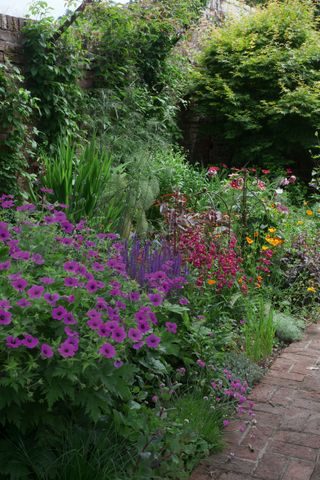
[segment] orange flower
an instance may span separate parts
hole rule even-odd
[[[256,239],[259,235],[259,232],[255,231],[257,232],[254,232],[254,236]]]
[[[312,216],[313,215],[313,211],[309,209],[307,211],[306,209],[306,213],[308,216]]]
[[[215,285],[216,284],[216,280],[212,279],[210,279],[206,282],[210,285]]]
[[[267,230],[271,233],[275,233],[276,232],[276,228],[272,227]]]
[[[247,236],[246,239],[247,243],[250,245],[255,242],[254,241],[254,240]]]

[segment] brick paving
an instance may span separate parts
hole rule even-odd
[[[225,429],[225,439],[226,447],[223,452],[212,456],[203,461],[191,476],[191,480],[320,480],[320,325],[312,325],[307,330],[303,340],[292,344],[281,353],[259,385],[254,388],[250,396],[255,403],[254,412],[254,419],[250,421],[242,418]]]

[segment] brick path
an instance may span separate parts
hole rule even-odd
[[[320,325],[313,325],[307,329],[304,340],[292,344],[282,352],[260,384],[254,388],[250,397],[255,403],[255,417],[251,424],[242,420],[238,423],[227,427],[225,433],[226,448],[223,452],[212,456],[203,461],[193,473],[189,480],[320,480]],[[239,425],[245,426],[245,431],[239,432]]]

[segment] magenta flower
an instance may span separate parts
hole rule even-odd
[[[114,363],[114,367],[117,368],[121,368],[123,365],[123,361],[119,360],[116,360]]]
[[[104,265],[98,262],[94,262],[92,265],[92,269],[95,271],[104,271],[105,268]]]
[[[87,321],[87,325],[93,330],[98,330],[99,328],[103,323],[101,319],[97,318],[91,318]]]
[[[7,299],[3,299],[1,300],[0,301],[0,308],[2,308],[6,310],[11,309],[9,308],[13,308],[12,307],[10,303]]]
[[[39,342],[38,338],[34,337],[31,335],[24,335],[24,339],[20,343],[30,349],[31,349],[35,348],[38,344]]]
[[[50,358],[54,355],[54,351],[53,351],[52,347],[45,343],[41,345],[41,356],[44,358]]]
[[[98,311],[94,309],[92,309],[88,311],[86,315],[91,319],[100,319],[101,321],[102,315],[99,311]]]
[[[58,306],[52,310],[52,318],[56,320],[60,320],[64,319],[65,315],[67,314],[67,310],[62,306]]]
[[[179,302],[181,305],[185,305],[189,304],[189,300],[185,297],[181,297],[179,300]]]
[[[140,350],[143,346],[144,345],[144,341],[141,341],[132,345],[132,348],[136,350]]]
[[[17,279],[12,281],[11,284],[14,289],[20,292],[24,290],[27,287],[28,283],[25,279],[21,278],[19,278]]]
[[[162,296],[160,294],[156,293],[154,294],[148,294],[148,297],[151,302],[154,306],[160,306],[162,304],[163,300]]]
[[[44,264],[45,262],[43,257],[42,256],[42,255],[36,253],[31,256],[31,259],[35,264],[40,265]]]
[[[28,289],[27,292],[28,296],[33,299],[36,298],[41,298],[42,295],[44,291],[44,287],[42,286],[35,285]]]
[[[54,306],[59,299],[60,299],[60,295],[57,293],[44,293],[43,297],[46,302],[51,305]]]
[[[55,192],[51,189],[46,187],[41,187],[40,190],[41,192],[49,194],[53,194]]]
[[[139,342],[142,338],[142,332],[140,330],[132,328],[129,328],[128,333],[128,338],[129,338],[135,342]]]
[[[23,298],[21,299],[16,302],[19,307],[23,308],[27,307],[31,305],[31,302],[25,298]]]
[[[98,335],[101,337],[109,337],[111,333],[111,331],[105,323],[101,323],[98,329]]]
[[[116,356],[116,351],[114,347],[109,343],[105,343],[100,347],[99,352],[100,354],[106,358],[110,359]]]
[[[61,343],[58,349],[58,351],[62,357],[66,358],[71,357],[72,357],[75,355],[76,351],[74,347],[70,342],[66,341],[65,341]]]
[[[66,277],[64,280],[64,285],[67,287],[75,287],[79,286],[79,282],[78,282],[77,278],[71,277]]]
[[[16,210],[19,211],[32,211],[36,210],[36,206],[32,204],[26,204],[16,207]]]
[[[151,328],[149,322],[146,320],[139,320],[138,323],[137,328],[138,326],[138,330],[144,333],[145,333],[151,330]]]
[[[165,323],[167,331],[171,333],[176,334],[177,332],[177,324],[172,322],[167,322]]]
[[[150,311],[148,314],[148,316],[151,322],[156,325],[158,324],[158,321],[156,316],[154,312]]]
[[[223,426],[226,427],[230,424],[230,421],[226,419],[224,420],[223,421]]]
[[[66,261],[63,266],[65,271],[76,273],[78,272],[79,266],[78,262],[72,261]]]
[[[85,288],[86,288],[89,293],[95,293],[99,288],[99,287],[96,281],[92,279],[88,281]]]
[[[161,340],[160,337],[159,337],[154,334],[152,334],[147,337],[146,338],[146,343],[149,348],[157,348]]]
[[[129,299],[134,302],[139,301],[140,299],[140,293],[135,291],[129,293]]]
[[[126,337],[126,333],[124,329],[121,327],[117,327],[112,331],[112,335],[111,335],[113,340],[118,343],[122,343]]]
[[[40,277],[40,282],[47,285],[53,284],[55,282],[54,278],[50,277],[42,277],[41,279]]]
[[[21,344],[21,340],[19,338],[11,336],[7,336],[9,337],[6,337],[6,346],[9,348],[18,348]]]
[[[0,325],[8,325],[10,324],[12,320],[12,316],[11,313],[6,311],[2,309],[0,309]]]
[[[198,359],[196,363],[197,363],[199,367],[203,368],[207,365],[206,364],[203,360],[199,359]]]
[[[77,324],[77,321],[72,313],[67,311],[63,319],[64,324],[66,325],[70,325]]]
[[[68,337],[74,337],[72,336],[78,337],[79,335],[79,333],[73,330],[68,327],[66,327],[65,326],[64,331]]]
[[[10,260],[8,260],[4,262],[0,262],[0,271],[8,270],[11,266],[11,264]]]

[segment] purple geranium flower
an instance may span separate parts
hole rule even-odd
[[[98,329],[98,335],[101,337],[106,337],[110,336],[111,332],[110,328],[108,328],[108,327],[105,323],[101,323]]]
[[[154,334],[152,334],[147,337],[146,338],[146,343],[149,348],[157,348],[161,340],[160,337],[159,337]]]
[[[99,350],[99,353],[106,358],[113,358],[115,355],[116,357],[116,351],[114,347],[109,343],[107,342],[102,345]]]
[[[17,279],[12,281],[11,284],[14,289],[20,292],[24,290],[27,287],[28,283],[25,279],[21,278],[19,278]]]
[[[136,350],[140,350],[143,346],[144,345],[144,341],[141,341],[132,345],[132,348]]]
[[[177,324],[172,322],[166,322],[165,324],[167,331],[171,333],[176,334],[177,330]]]
[[[140,330],[132,328],[131,327],[128,331],[128,337],[135,342],[139,342],[142,338],[142,332]]]
[[[42,277],[41,279],[40,277],[40,282],[47,285],[53,284],[55,281],[55,279],[51,277]]]
[[[62,342],[59,347],[58,350],[61,356],[65,358],[72,357],[75,355],[76,351],[74,347],[71,343],[66,340],[67,341]]]
[[[76,273],[78,272],[79,266],[78,262],[72,261],[66,261],[63,266],[65,271]]]
[[[58,306],[52,310],[52,318],[56,320],[60,320],[64,319],[64,318],[67,313],[67,309],[62,306]]]
[[[89,318],[91,319],[87,321],[87,325],[93,330],[98,330],[99,328],[103,323],[101,319],[99,318]]]
[[[2,308],[6,310],[11,309],[9,308],[13,308],[12,307],[10,303],[7,299],[3,299],[1,300],[0,301],[0,308]]]
[[[156,293],[154,294],[148,294],[148,297],[151,302],[154,306],[158,306],[162,304],[163,300],[162,296],[160,294]]]
[[[119,360],[116,360],[114,363],[114,367],[117,368],[121,368],[123,365],[123,361]]]
[[[99,288],[98,283],[94,280],[92,279],[88,281],[85,288],[86,288],[89,293],[95,293]]]
[[[20,343],[30,349],[34,348],[38,345],[39,341],[38,338],[34,337],[31,335],[24,335],[24,339]]]
[[[149,322],[145,319],[143,320],[139,320],[138,323],[138,330],[142,332],[143,333],[145,333],[151,330],[151,328]]]
[[[8,325],[10,324],[12,320],[12,316],[11,313],[2,309],[0,309],[0,325]]]
[[[77,324],[77,321],[74,316],[72,312],[69,312],[67,311],[63,319],[65,325],[70,325]]]
[[[23,308],[27,307],[31,305],[31,302],[25,298],[22,298],[16,302],[19,307]]]
[[[185,305],[189,304],[189,300],[185,297],[181,297],[179,300],[179,302],[181,305]]]
[[[44,264],[45,262],[43,257],[42,256],[42,255],[36,253],[31,256],[31,259],[35,264],[40,265]]]
[[[44,291],[44,287],[43,286],[35,285],[29,289],[28,288],[27,293],[30,298],[41,298],[42,295]]]
[[[46,302],[51,305],[54,306],[59,299],[60,299],[60,295],[57,293],[44,293],[43,297]]]
[[[8,270],[11,266],[11,264],[10,260],[8,260],[4,262],[0,262],[0,271]]]
[[[113,340],[118,343],[122,343],[126,337],[126,333],[124,329],[121,327],[117,327],[112,331],[112,335],[111,335]]]
[[[21,340],[17,337],[10,336],[6,337],[6,346],[9,348],[18,348],[21,344]]]
[[[50,358],[54,355],[54,351],[53,351],[52,347],[45,343],[41,345],[41,356],[44,358]]]
[[[64,280],[64,285],[67,287],[75,287],[79,286],[79,283],[77,278],[71,277],[66,277]]]

